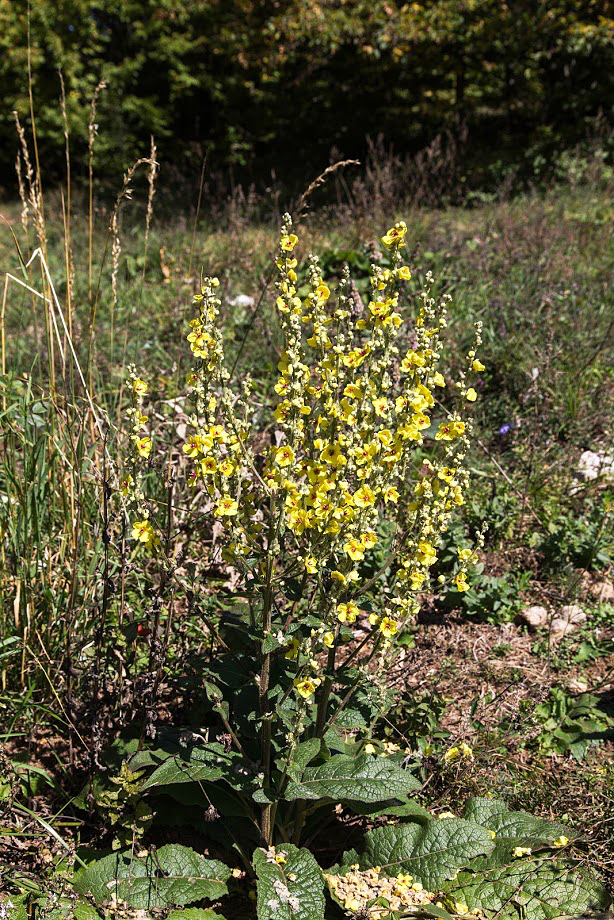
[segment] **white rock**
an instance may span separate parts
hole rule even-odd
[[[589,588],[589,592],[592,598],[601,603],[614,603],[614,585],[608,580],[605,579],[592,583]]]
[[[547,609],[543,606],[535,605],[526,608],[519,613],[517,619],[522,623],[524,623],[532,628],[539,628],[544,626],[547,624],[549,616]]]
[[[608,455],[604,451],[596,452],[588,450],[582,453],[578,462],[577,473],[580,478],[586,480],[592,480],[596,479],[600,476],[610,476],[614,474],[614,456]]]
[[[232,306],[244,308],[250,308],[255,305],[255,301],[254,297],[244,294],[240,294],[229,300],[229,304]]]
[[[566,621],[575,625],[581,625],[587,620],[587,616],[583,609],[578,604],[572,604],[561,607],[559,614],[560,617]]]
[[[566,605],[561,608],[558,616],[553,619],[550,628],[552,639],[558,640],[575,631],[586,622],[587,617],[585,612],[577,605]]]

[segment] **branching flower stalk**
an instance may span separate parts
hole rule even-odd
[[[251,759],[261,781],[261,837],[268,848],[279,837],[299,843],[308,807],[304,800],[281,808],[296,752],[305,741],[323,741],[360,692],[370,698],[376,715],[385,710],[384,679],[399,635],[415,618],[449,520],[463,502],[469,481],[465,464],[471,421],[467,411],[477,396],[469,380],[484,367],[477,356],[481,331],[467,357],[467,369],[446,399],[451,409],[438,409],[448,386],[439,368],[449,295],[437,302],[431,293],[433,280],[429,272],[412,329],[405,328],[401,313],[402,291],[412,277],[403,259],[407,226],[400,221],[381,238],[387,261],[372,265],[368,302],[357,305],[347,269],[334,289],[323,277],[317,258],[310,256],[305,270],[299,266],[296,255],[298,240],[288,214],[284,216],[279,239],[275,306],[283,341],[272,397],[273,443],[263,445],[257,433],[263,422],[253,413],[251,381],[232,387],[219,326],[218,279],[206,276],[195,302],[197,309],[187,337],[195,362],[187,381],[193,405],[183,451],[189,470],[185,481],[205,522],[215,523],[223,545],[222,559],[238,577],[236,596],[246,598],[249,609],[248,634],[254,649],[251,671],[259,702],[259,752],[233,724],[232,744]],[[130,412],[134,462],[125,488],[136,514],[132,535],[143,549],[151,552],[159,546],[160,534],[143,499],[139,466],[152,449],[140,403],[148,385],[132,371],[134,402]],[[453,580],[459,592],[468,589],[467,570],[476,558],[473,549],[461,550]]]

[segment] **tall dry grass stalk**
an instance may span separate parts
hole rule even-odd
[[[156,154],[157,150],[153,134],[150,138],[150,146],[149,167],[147,173],[148,194],[147,199],[144,249],[142,278],[144,282],[146,272],[148,248],[151,226],[153,215],[153,201],[155,193],[155,181],[159,168],[159,164],[156,159]]]
[[[103,80],[97,84],[92,98],[88,128],[88,167],[89,189],[88,214],[88,300],[91,311],[92,307],[93,281],[93,185],[94,151],[95,139],[97,131],[96,116],[98,100],[100,95],[107,87],[107,82]]]

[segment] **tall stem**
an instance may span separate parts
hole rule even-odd
[[[268,694],[270,677],[271,653],[267,652],[264,656],[260,675],[259,700],[262,723],[262,734],[261,757],[263,776],[263,787],[266,791],[270,788],[271,768],[271,747],[272,731],[270,707]],[[263,607],[262,620],[263,638],[270,632],[272,621],[272,608],[273,596],[272,583],[275,548],[278,524],[276,517],[275,501],[272,495],[270,507],[270,521],[266,577],[263,594]],[[272,844],[271,803],[262,806],[261,825],[261,832],[264,842],[267,847]]]

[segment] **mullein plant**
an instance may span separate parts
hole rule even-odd
[[[224,842],[238,852],[249,877],[257,883],[256,910],[259,920],[323,920],[326,909],[325,889],[346,915],[379,918],[419,914],[451,920],[452,915],[515,917],[515,890],[521,885],[528,920],[554,916],[608,903],[597,879],[574,872],[555,853],[570,841],[566,827],[509,810],[491,798],[471,799],[462,817],[434,816],[408,795],[423,785],[411,770],[412,752],[378,738],[377,726],[394,700],[388,682],[402,634],[416,617],[449,522],[466,498],[474,375],[482,373],[480,325],[459,380],[450,388],[440,369],[449,296],[433,299],[429,274],[411,327],[404,329],[400,305],[410,272],[403,257],[407,227],[400,221],[382,237],[389,266],[372,265],[369,302],[356,302],[347,270],[332,291],[313,256],[309,257],[306,284],[298,283],[297,236],[285,214],[277,253],[276,310],[284,343],[265,418],[248,378],[235,382],[227,365],[219,323],[219,280],[205,277],[187,337],[194,361],[188,380],[191,412],[182,449],[184,480],[169,474],[163,527],[157,520],[149,481],[160,467],[156,438],[145,410],[149,384],[130,367],[129,459],[118,487],[121,507],[130,517],[135,562],[144,553],[161,565],[160,597],[169,586],[167,636],[173,599],[186,589],[192,614],[201,614],[212,636],[211,654],[199,662],[203,692],[210,704],[207,728],[157,735],[155,752],[143,751],[144,735],[129,765],[154,813],[158,795],[175,797],[201,832],[222,816]],[[223,896],[227,881],[246,875],[177,843],[154,851],[130,849],[102,857],[76,875],[75,889],[103,903],[112,887],[116,897],[134,908],[168,907]],[[350,849],[325,875],[308,846],[341,808],[390,819],[365,833],[362,853]],[[482,539],[478,533],[475,548],[460,548],[451,580],[463,592]],[[198,539],[198,558],[187,560],[185,548],[173,549],[175,531]],[[225,565],[229,586],[214,591],[207,573]],[[443,760],[472,760],[472,749],[463,742]],[[153,650],[159,623],[150,629]]]
[[[419,594],[427,590],[443,533],[464,499],[468,483],[466,457],[472,425],[469,410],[476,396],[470,377],[485,369],[476,354],[481,341],[479,323],[452,411],[441,410],[437,394],[447,386],[439,367],[449,294],[436,301],[430,294],[430,272],[412,332],[412,348],[402,347],[404,323],[400,310],[401,290],[412,275],[403,258],[407,226],[400,221],[381,238],[390,256],[390,269],[372,265],[369,304],[357,311],[346,270],[334,293],[322,276],[316,256],[309,256],[309,294],[299,297],[296,249],[299,242],[288,214],[284,215],[277,256],[276,311],[283,338],[272,412],[276,443],[257,450],[249,378],[233,389],[219,324],[219,279],[207,276],[194,300],[196,309],[187,338],[195,362],[187,381],[194,403],[183,451],[189,461],[188,486],[201,492],[204,510],[223,526],[223,560],[241,575],[236,598],[248,598],[250,628],[260,654],[257,682],[261,725],[259,764],[265,797],[274,797],[275,771],[272,760],[275,748],[284,747],[289,763],[300,740],[324,737],[362,687],[383,701],[394,642],[419,612]],[[158,550],[161,543],[142,491],[142,468],[153,448],[142,406],[148,385],[131,369],[132,406],[128,411],[133,462],[120,488],[135,510],[131,536],[146,550]],[[454,585],[466,591],[468,566],[477,560],[473,550],[460,550]],[[380,550],[382,520],[393,528],[382,561],[374,575],[368,557]],[[263,802],[260,831],[265,842],[272,843],[274,802]],[[293,725],[275,715],[276,702],[296,696]],[[340,679],[345,686],[349,671],[352,683],[341,697],[335,692]],[[302,818],[299,812],[294,830],[300,834]],[[432,448],[425,457],[425,438]]]
[[[439,367],[449,294],[437,301],[428,293],[433,280],[429,272],[412,333],[412,348],[401,347],[405,322],[400,312],[401,289],[412,277],[403,259],[407,226],[400,221],[381,238],[390,256],[390,268],[372,265],[369,303],[359,311],[351,294],[349,272],[345,272],[334,294],[322,276],[316,256],[309,256],[307,296],[298,296],[297,242],[289,214],[284,216],[277,255],[276,310],[283,340],[272,418],[277,442],[256,451],[250,379],[232,389],[219,322],[218,278],[205,277],[187,338],[195,362],[187,381],[194,404],[183,452],[189,460],[188,485],[201,492],[205,510],[223,526],[223,560],[241,575],[236,597],[249,598],[249,623],[260,652],[258,684],[261,726],[260,764],[265,795],[272,794],[274,733],[281,730],[289,760],[297,744],[305,738],[323,738],[363,685],[372,693],[383,690],[395,640],[416,615],[450,517],[463,503],[469,479],[465,463],[471,429],[469,408],[477,396],[469,380],[484,368],[475,352],[481,341],[479,326],[452,412],[439,410],[437,395],[447,386]],[[130,388],[135,400],[129,410],[133,463],[121,489],[136,510],[131,535],[145,549],[156,550],[161,543],[143,498],[140,468],[153,448],[142,406],[148,385],[131,370]],[[365,564],[379,548],[382,520],[393,526],[383,562],[375,573]],[[457,590],[467,590],[467,567],[476,559],[472,551],[462,550],[454,580]],[[294,725],[274,715],[276,700],[296,696]],[[274,803],[264,802],[261,824],[262,839],[271,844]],[[341,698],[335,692],[339,677],[346,681],[351,665],[352,682]],[[280,670],[273,667],[278,658],[293,664]],[[425,458],[425,436],[433,449]],[[356,627],[363,637],[357,651]],[[444,415],[434,427],[433,414]]]

